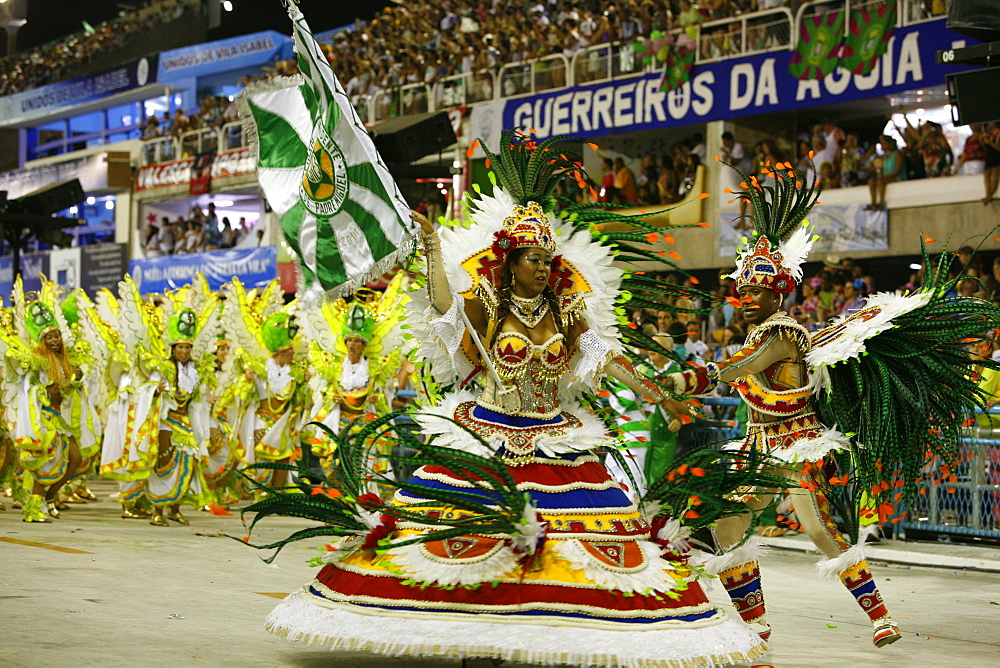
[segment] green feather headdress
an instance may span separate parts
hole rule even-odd
[[[753,240],[743,239],[744,244],[738,251],[737,270],[730,276],[736,280],[736,290],[745,285],[757,285],[782,293],[791,293],[802,278],[801,266],[808,256],[814,241],[806,216],[816,202],[821,191],[818,179],[808,183],[805,174],[796,171],[790,163],[767,164],[761,171],[762,176],[771,177],[774,185],[761,185],[756,176],[748,176],[740,169],[715,157],[734,170],[741,176],[740,191],[725,190],[752,206],[753,213],[749,216],[754,225]]]

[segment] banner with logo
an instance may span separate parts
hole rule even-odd
[[[867,211],[864,204],[840,205],[818,205],[810,211],[808,218],[815,227],[818,238],[811,252],[817,253],[888,250],[888,211]],[[738,213],[726,213],[720,215],[718,257],[733,258],[743,238],[750,238],[751,228],[740,229]]]
[[[63,111],[85,103],[115,95],[156,82],[157,55],[153,54],[125,63],[118,68],[54,83],[0,98],[0,127],[23,124],[28,121],[48,117],[57,110]]]
[[[276,246],[236,250],[229,250],[161,256],[130,261],[129,272],[143,294],[161,292],[178,288],[191,282],[199,272],[204,275],[213,291],[238,276],[247,288],[264,287],[278,276]]]
[[[874,10],[871,6],[862,6],[851,9],[848,34],[841,49],[839,65],[855,74],[869,74],[879,59],[885,52],[892,35],[897,18],[897,0],[886,0]]]
[[[136,191],[190,184],[195,158],[187,158],[181,160],[142,167],[136,174]],[[254,173],[254,161],[250,149],[243,148],[215,154],[210,166],[210,180]]]
[[[868,74],[853,74],[840,66],[821,80],[800,80],[788,73],[793,51],[774,52],[698,65],[686,83],[667,93],[660,90],[661,77],[659,73],[537,94],[533,96],[473,107],[472,130],[490,130],[498,127],[533,127],[539,140],[561,134],[590,139],[613,134],[695,124],[759,114],[830,105],[845,101],[877,97],[944,84],[946,74],[961,70],[953,65],[937,65],[935,51],[951,49],[970,40],[946,29],[944,19],[896,29],[882,55]]]
[[[242,36],[165,51],[159,56],[158,80],[163,84],[187,78],[257,66],[269,63],[276,59],[287,59],[292,57],[291,38],[274,31],[263,31]]]

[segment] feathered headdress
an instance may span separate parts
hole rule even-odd
[[[724,162],[741,176],[740,191],[725,190],[753,206],[754,241],[745,240],[738,252],[736,271],[729,275],[735,280],[734,291],[746,285],[761,286],[782,294],[793,292],[803,276],[801,266],[808,256],[815,239],[805,216],[816,202],[820,192],[819,181],[807,182],[807,175],[798,173],[788,162],[764,166],[762,175],[774,178],[774,185],[762,186],[755,176],[748,176],[737,167]]]
[[[266,349],[273,354],[292,348],[294,338],[299,328],[290,314],[283,312],[279,312],[267,317],[261,325],[261,332]]]
[[[179,344],[193,344],[198,328],[198,320],[195,313],[192,309],[184,307],[178,310],[169,318],[167,326],[167,343],[171,346]]]

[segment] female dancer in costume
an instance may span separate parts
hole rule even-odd
[[[424,465],[395,495],[393,507],[409,509],[410,520],[396,522],[387,506],[380,517],[363,509],[380,508],[370,493],[357,501],[371,530],[364,545],[350,538],[333,547],[318,579],[280,604],[268,618],[267,627],[278,635],[341,648],[364,649],[393,654],[496,657],[542,663],[665,666],[746,661],[767,647],[747,625],[709,602],[681,556],[683,531],[676,521],[664,524],[655,503],[632,503],[593,451],[614,442],[599,419],[578,402],[581,392],[594,392],[600,377],[608,373],[648,400],[664,400],[653,384],[635,377],[619,346],[614,305],[622,279],[607,248],[593,241],[590,229],[551,216],[552,190],[561,173],[528,169],[476,203],[472,228],[450,228],[439,238],[425,219],[418,218],[425,232],[429,302],[414,292],[408,323],[439,383],[446,386],[478,378],[480,391],[456,391],[415,417],[444,453],[438,465]],[[476,518],[440,499],[449,495],[466,508],[479,479],[463,467],[497,466],[486,478],[511,477],[516,497],[530,500],[512,533],[457,528],[437,538],[427,532],[433,523],[467,526]],[[494,165],[544,164],[558,153],[505,132],[502,161],[490,155]],[[281,507],[296,503],[295,495],[285,495]],[[350,486],[334,495],[342,503]]]
[[[230,341],[220,329],[215,346],[216,367],[212,383],[208,389],[211,408],[211,418],[210,435],[208,446],[208,463],[204,471],[206,487],[213,502],[225,508],[237,501],[232,488],[234,481],[231,472],[235,464],[231,447],[232,433],[232,426],[236,421],[235,403],[232,398],[236,385],[233,371],[234,365],[230,355]],[[202,510],[211,510],[210,506],[204,506]]]
[[[337,433],[353,425],[357,429],[370,419],[368,415],[383,415],[389,412],[397,373],[402,356],[396,331],[403,313],[405,273],[400,272],[390,283],[382,294],[374,293],[365,298],[359,292],[350,305],[342,300],[324,302],[320,307],[306,314],[303,320],[310,347],[310,368],[312,373],[309,384],[312,391],[313,402],[308,414],[308,422],[318,422]],[[329,475],[332,470],[329,459],[335,455],[332,440],[318,434],[311,441],[312,451],[323,463],[324,470]],[[383,459],[376,466],[386,467]]]
[[[223,308],[223,327],[235,343],[236,369],[241,375],[233,397],[239,416],[239,423],[234,430],[234,443],[238,459],[248,465],[273,462],[288,464],[297,460],[299,455],[299,422],[303,409],[304,363],[296,357],[295,345],[299,328],[290,314],[295,310],[294,302],[282,308],[280,288],[276,280],[259,294],[247,292],[240,281],[234,277]],[[279,489],[286,485],[287,469],[258,469],[258,480]]]
[[[208,444],[210,436],[210,403],[205,389],[214,373],[216,360],[214,354],[203,352],[216,338],[215,324],[217,313],[216,294],[202,291],[198,312],[187,306],[196,291],[189,286],[167,296],[173,312],[168,314],[166,342],[170,350],[168,365],[160,372],[164,379],[160,384],[161,402],[157,457],[146,483],[146,494],[153,507],[153,515],[150,524],[167,527],[167,518],[185,526],[190,523],[180,512],[181,502],[200,508],[205,502],[204,464],[208,462]],[[195,362],[194,351],[201,351],[201,357]]]
[[[98,425],[83,384],[80,366],[86,361],[79,350],[67,346],[62,334],[65,325],[56,304],[55,285],[45,280],[38,299],[26,304],[19,278],[14,287],[15,333],[7,337],[7,361],[18,375],[14,444],[24,470],[22,504],[24,522],[48,522],[59,515],[59,490],[76,472],[84,457],[96,451]]]

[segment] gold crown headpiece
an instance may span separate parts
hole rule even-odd
[[[538,202],[529,202],[527,206],[515,205],[512,214],[503,220],[503,228],[495,233],[493,247],[494,252],[501,261],[508,252],[518,247],[540,247],[555,255],[556,247],[555,236],[547,216]]]

